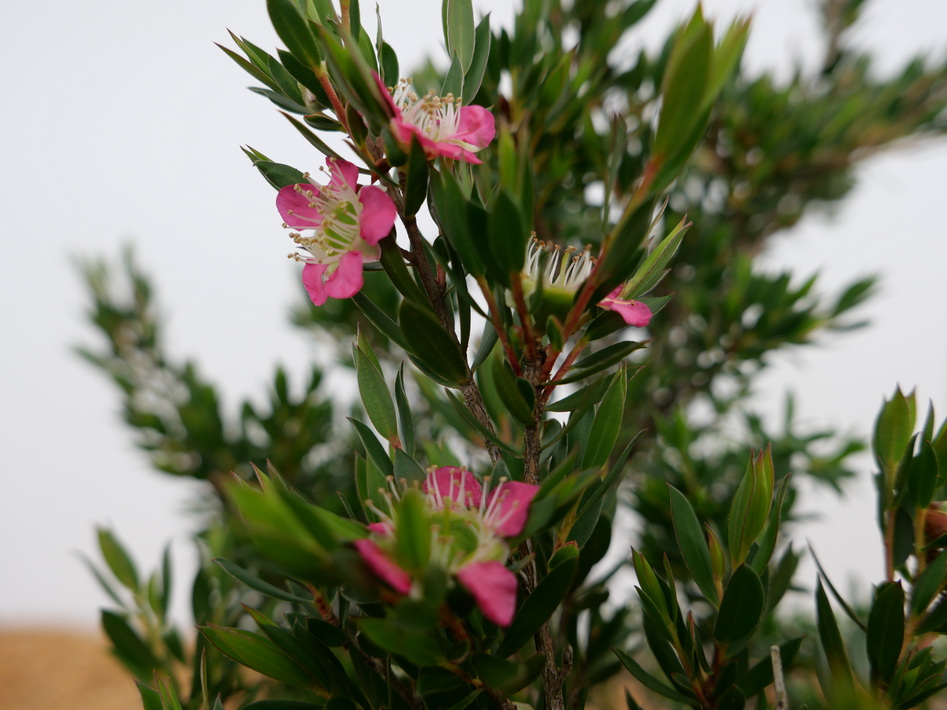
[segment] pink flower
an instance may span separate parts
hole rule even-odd
[[[509,626],[514,616],[517,589],[518,585],[515,574],[498,561],[473,562],[457,571],[456,576],[463,586],[468,589],[483,612],[485,617],[499,626]]]
[[[364,562],[375,575],[401,594],[407,594],[412,586],[411,578],[404,570],[389,558],[375,542],[367,538],[362,538],[352,542]]]
[[[529,506],[538,491],[538,486],[512,481],[500,483],[488,493],[484,515],[487,524],[503,537],[514,537],[520,534],[525,526],[527,519]]]
[[[412,136],[417,136],[429,159],[440,156],[476,164],[483,162],[473,154],[488,145],[496,135],[495,120],[491,112],[480,106],[462,106],[452,94],[442,97],[430,92],[421,98],[414,92],[411,81],[402,79],[389,93],[377,73],[375,77],[392,114],[391,129],[397,141],[407,149],[411,144]]]
[[[617,312],[623,319],[627,325],[638,327],[647,327],[653,315],[649,307],[640,301],[629,300],[620,298],[621,286],[619,286],[597,305],[603,309]]]
[[[468,508],[480,508],[482,496],[482,489],[479,483],[472,473],[461,467],[447,466],[437,468],[429,472],[422,485],[422,491],[427,494],[437,510],[442,510],[452,502],[460,504]]]
[[[439,565],[472,595],[487,619],[501,626],[509,626],[514,615],[518,585],[516,575],[504,565],[511,552],[508,539],[519,535],[527,523],[529,506],[538,491],[538,486],[503,480],[484,495],[480,481],[469,471],[460,467],[447,466],[430,469],[420,489],[424,495],[432,534],[429,564]],[[368,568],[379,578],[401,594],[420,593],[415,587],[424,576],[424,569],[407,569],[397,560],[398,536],[396,512],[400,496],[395,487],[388,497],[390,514],[374,508],[381,521],[368,526],[370,535],[353,543]]]
[[[525,268],[523,274],[523,284],[528,296],[536,289],[538,283],[542,282],[544,296],[563,312],[570,309],[575,295],[592,273],[597,262],[596,258],[592,256],[588,247],[577,253],[573,247],[562,248],[557,245],[549,244],[533,238],[528,245]],[[629,326],[644,327],[648,325],[653,314],[648,306],[639,301],[627,300],[620,297],[623,286],[619,286],[597,304],[600,308],[617,312]]]
[[[358,292],[363,285],[362,262],[377,260],[380,256],[379,241],[390,233],[397,214],[395,206],[390,197],[377,186],[357,186],[358,169],[352,163],[330,157],[326,160],[330,176],[329,183],[321,187],[311,183],[303,183],[282,187],[277,196],[277,207],[284,220],[284,226],[300,230],[314,230],[309,236],[292,232],[293,239],[305,254],[289,255],[306,264],[303,270],[303,283],[313,303],[318,306],[324,304],[328,298],[348,298]]]

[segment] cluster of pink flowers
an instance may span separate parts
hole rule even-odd
[[[538,490],[538,486],[512,481],[502,481],[485,493],[478,479],[468,470],[452,466],[430,468],[421,487],[431,530],[431,547],[429,564],[441,567],[471,594],[487,619],[501,626],[509,626],[514,615],[518,583],[515,574],[504,565],[510,554],[509,540],[522,532],[527,521],[529,505]],[[388,496],[391,511],[375,510],[381,521],[369,525],[370,536],[354,541],[354,546],[369,569],[396,592],[404,595],[421,594],[420,581],[424,569],[412,569],[398,554],[398,532],[394,510],[398,504],[397,498],[407,492],[394,487]]]
[[[391,232],[398,211],[390,197],[379,187],[357,185],[358,169],[352,163],[329,157],[327,162],[330,179],[323,187],[309,182],[282,187],[277,197],[277,207],[284,220],[284,226],[301,231],[291,234],[301,251],[289,256],[305,263],[302,276],[304,285],[314,305],[323,305],[329,297],[340,299],[354,296],[363,286],[363,264],[380,258],[379,241]],[[420,99],[411,88],[410,81],[402,80],[390,94],[375,75],[391,115],[391,129],[397,140],[407,149],[415,136],[419,140],[429,158],[441,156],[473,163],[482,162],[473,154],[493,141],[495,133],[494,117],[487,109],[477,106],[461,107],[452,96],[439,97],[431,93]]]

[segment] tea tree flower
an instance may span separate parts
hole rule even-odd
[[[517,587],[516,575],[504,565],[510,553],[509,539],[522,533],[528,518],[529,505],[538,490],[538,486],[503,480],[489,489],[489,478],[485,480],[488,492],[470,471],[456,466],[430,468],[420,490],[392,484],[386,496],[390,510],[383,511],[371,506],[382,520],[369,526],[370,536],[352,542],[366,566],[378,578],[400,594],[424,594],[419,582],[427,565],[436,565],[450,575],[471,594],[486,618],[501,626],[508,626],[514,616]],[[425,562],[421,567],[404,549],[405,539],[398,526],[405,497],[423,495],[423,514],[431,536]]]
[[[524,294],[528,296],[535,292],[541,284],[544,308],[561,318],[571,308],[575,294],[591,274],[597,261],[591,256],[589,247],[579,251],[572,247],[561,248],[557,245],[551,245],[534,238],[528,244],[526,262],[523,277]],[[650,308],[642,302],[621,298],[622,286],[619,286],[597,304],[600,308],[618,313],[628,326],[646,327],[652,316]]]
[[[420,97],[414,90],[411,79],[402,79],[390,90],[384,87],[380,78],[375,75],[393,116],[390,123],[392,132],[399,143],[406,148],[410,146],[413,136],[417,137],[429,158],[440,156],[476,164],[483,162],[473,154],[489,144],[495,136],[495,119],[491,112],[480,106],[461,106],[460,101],[451,94],[441,97],[432,92]]]
[[[319,186],[309,182],[286,186],[279,191],[276,202],[285,226],[297,230],[313,230],[309,232],[294,232],[290,234],[302,253],[289,254],[293,258],[304,263],[302,280],[311,300],[317,306],[323,305],[328,298],[349,298],[359,291],[363,286],[362,266],[364,262],[378,260],[381,253],[377,243],[391,232],[397,212],[391,198],[377,186],[357,186],[358,169],[352,163],[330,157],[326,160],[330,179],[327,185]]]

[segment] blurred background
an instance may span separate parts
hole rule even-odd
[[[79,4],[7,3],[0,15],[2,72],[0,227],[5,248],[0,263],[2,334],[0,407],[3,467],[0,501],[0,628],[61,627],[94,632],[105,597],[81,561],[81,553],[94,557],[96,525],[113,527],[146,569],[157,565],[163,544],[172,539],[181,582],[189,578],[189,482],[157,474],[131,443],[112,384],[75,355],[72,347],[97,342],[84,314],[88,306],[74,262],[89,257],[117,257],[123,245],[133,245],[139,263],[155,280],[170,351],[198,361],[203,375],[218,385],[225,410],[244,397],[263,399],[276,362],[302,380],[318,347],[288,324],[287,307],[299,301],[297,267],[285,260],[288,245],[271,193],[239,148],[249,144],[277,161],[315,168],[322,162],[267,101],[246,91],[247,78],[213,43],[231,46],[227,27],[268,50],[279,44],[266,18],[265,2],[175,1],[131,6],[116,0]],[[799,268],[800,276],[819,269],[823,291],[835,291],[859,275],[881,274],[881,292],[858,313],[872,325],[817,347],[781,354],[757,384],[757,406],[770,417],[781,417],[786,391],[796,393],[796,416],[802,427],[827,425],[866,438],[882,398],[899,385],[947,412],[947,228],[940,213],[947,190],[947,140],[901,146],[863,162],[855,189],[835,212],[810,215],[776,240],[762,260],[774,269]],[[776,70],[778,77],[813,69],[818,43],[814,0],[704,0],[705,13],[723,26],[737,13],[755,13],[743,68]],[[815,516],[805,533],[844,591],[846,577],[877,575],[881,563],[857,553],[869,535],[874,543],[872,464],[865,456],[860,481],[849,485],[846,499],[811,494],[802,507]],[[877,55],[876,72],[884,74],[920,52],[943,62],[947,53],[947,6],[938,0],[873,0],[854,34],[855,43]],[[429,54],[442,61],[439,3],[434,0],[379,2],[387,40],[399,52],[402,67],[416,66]],[[661,0],[638,34],[641,45],[658,48],[671,27],[694,8],[691,0]],[[513,15],[506,0],[476,0],[475,8],[503,24]],[[186,618],[182,584],[178,612]]]

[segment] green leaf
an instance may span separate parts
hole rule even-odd
[[[484,325],[480,343],[471,366],[471,370],[475,371],[486,361],[499,339],[498,334],[492,323],[488,321]]]
[[[444,0],[443,13],[445,25],[445,40],[449,56],[458,55],[464,74],[469,70],[474,56],[475,36],[473,9],[471,0]]]
[[[605,347],[600,350],[577,361],[566,376],[560,379],[556,384],[566,384],[582,380],[603,371],[620,362],[632,352],[645,347],[645,343],[633,341],[623,341]]]
[[[444,77],[439,93],[440,96],[445,97],[451,96],[456,97],[462,95],[463,73],[463,69],[460,58],[455,54],[453,56],[448,70]]]
[[[734,567],[744,562],[750,548],[764,528],[771,505],[774,482],[774,475],[770,450],[768,448],[757,456],[752,454],[743,478],[734,496],[728,518],[728,540],[732,563]]]
[[[711,29],[703,18],[699,7],[688,24],[680,30],[673,46],[664,74],[662,88],[662,103],[654,145],[654,153],[661,157],[670,156],[681,150],[681,146],[692,134],[703,104],[713,57],[713,39]]]
[[[704,538],[701,525],[688,500],[680,491],[668,484],[671,516],[676,538],[684,561],[695,582],[708,601],[716,607],[719,603],[709,548]]]
[[[412,135],[411,145],[408,155],[407,163],[403,169],[404,185],[405,217],[415,216],[425,200],[428,190],[428,176],[429,162],[424,149],[417,137]]]
[[[312,687],[312,681],[304,671],[264,636],[240,629],[222,627],[214,625],[198,627],[202,635],[221,652],[238,663],[269,677],[290,685],[306,688]]]
[[[620,649],[614,648],[612,650],[626,669],[643,685],[650,690],[673,701],[687,705],[693,705],[694,698],[686,696],[667,685],[649,673],[628,654]]]
[[[298,184],[307,182],[305,175],[300,171],[290,166],[265,160],[254,160],[254,165],[271,185],[278,190],[285,186]]]
[[[107,529],[99,527],[97,531],[98,544],[104,560],[115,577],[123,586],[136,594],[139,590],[139,580],[137,570],[131,557],[118,540]]]
[[[898,388],[891,399],[885,402],[876,421],[873,439],[873,450],[879,465],[885,473],[886,480],[890,486],[893,482],[893,475],[903,455],[912,433],[915,421],[908,400]]]
[[[359,346],[355,346],[353,354],[356,367],[358,387],[361,399],[369,418],[377,431],[390,442],[398,442],[398,427],[395,409],[388,386],[381,372],[371,358]],[[366,341],[363,346],[369,347]]]
[[[756,539],[759,545],[750,563],[756,572],[762,575],[768,566],[773,553],[775,549],[779,531],[784,498],[788,489],[790,474],[786,474],[781,481],[767,519],[763,533]]]
[[[301,62],[312,70],[319,70],[323,55],[316,37],[310,28],[309,21],[300,14],[298,4],[292,0],[267,0],[267,10],[274,28],[291,53]]]
[[[873,673],[886,682],[890,680],[895,670],[900,655],[905,632],[904,625],[905,621],[904,606],[905,595],[900,582],[883,583],[878,589],[869,616],[866,646]]]
[[[489,58],[492,36],[490,29],[489,14],[484,16],[475,31],[475,40],[473,56],[464,76],[462,101],[465,106],[471,104],[479,91]]]
[[[497,195],[487,217],[487,233],[489,249],[493,258],[487,267],[501,285],[508,286],[510,282],[510,274],[521,271],[525,263],[527,242],[529,235],[519,208],[512,198],[505,190],[501,190]]]
[[[524,425],[532,424],[534,414],[533,409],[535,402],[535,394],[527,381],[523,380],[528,388],[525,392],[519,385],[520,378],[515,377],[503,357],[493,357],[492,372],[496,386],[497,393],[509,412]]]
[[[457,343],[451,335],[447,333],[431,312],[406,300],[401,303],[399,314],[399,323],[408,345],[408,349],[417,360],[435,374],[452,383],[461,384],[469,379],[466,362]]]
[[[386,619],[370,618],[359,619],[358,625],[361,631],[374,643],[391,653],[404,658],[414,664],[421,666],[436,666],[444,660],[444,656],[429,633],[412,631],[397,625]]]
[[[314,147],[324,155],[342,159],[340,155],[314,133],[305,125],[294,117],[282,111],[281,113],[305,139]]]
[[[136,685],[142,702],[143,710],[163,710],[160,695],[156,690],[137,680]]]
[[[214,558],[212,561],[219,565],[225,571],[240,582],[251,588],[268,596],[286,601],[305,604],[312,604],[312,599],[296,595],[266,582],[229,560],[222,558]]]
[[[398,324],[376,305],[363,293],[356,293],[351,299],[362,313],[380,333],[403,349],[407,348],[407,342]]]
[[[151,649],[131,626],[125,618],[109,610],[101,610],[101,622],[103,630],[113,645],[116,654],[134,675],[141,681],[151,677],[154,669],[161,666]]]
[[[822,586],[821,579],[817,583],[816,595],[817,613],[817,626],[822,648],[828,661],[833,683],[839,686],[843,697],[851,697],[854,692],[854,682],[851,669],[840,632],[828,599]]]
[[[663,276],[665,268],[678,249],[687,230],[690,225],[682,219],[668,235],[653,249],[639,268],[622,289],[623,297],[632,300],[643,296],[656,286]]]
[[[911,609],[912,615],[921,616],[936,595],[942,588],[947,577],[947,552],[942,552],[928,564],[927,567],[918,576],[913,587],[911,595]]]
[[[473,665],[478,677],[489,686],[500,690],[509,695],[519,692],[537,678],[545,665],[545,658],[540,654],[535,654],[523,660],[512,661],[492,655],[481,653],[475,655],[472,660]]]
[[[863,632],[867,632],[867,625],[844,599],[839,593],[823,568],[811,544],[808,546],[819,575],[828,587],[833,596],[843,609],[846,614]]]
[[[415,441],[414,418],[406,394],[404,380],[404,369],[403,363],[399,370],[395,385],[395,399],[398,411],[399,428],[401,436],[401,440],[405,451],[409,456],[413,456],[415,449]]]
[[[601,467],[606,463],[613,450],[620,431],[627,390],[627,380],[625,371],[621,368],[614,376],[599,406],[592,424],[590,435],[586,443],[581,463],[582,468]]]
[[[348,419],[355,427],[358,435],[366,451],[366,455],[381,473],[385,477],[392,476],[394,473],[393,465],[391,460],[373,432],[362,422],[353,418]]]
[[[512,654],[527,643],[556,610],[571,586],[578,562],[577,556],[565,560],[546,575],[522,604],[496,651],[497,656],[506,657]]]
[[[472,210],[455,177],[451,174],[430,169],[433,215],[446,239],[457,253],[467,270],[472,276],[477,277],[484,273],[484,266],[480,251],[481,247],[474,239],[472,234],[479,231],[474,229],[476,223],[482,223],[485,231],[486,214],[479,208]],[[478,238],[482,235],[477,233]]]
[[[927,508],[933,500],[938,478],[938,460],[933,448],[928,441],[922,441],[918,454],[913,457],[907,469],[907,486],[910,492],[910,506],[918,508]]]
[[[741,565],[734,570],[725,588],[714,629],[714,639],[728,645],[736,645],[746,640],[752,633],[761,619],[765,606],[765,593],[759,577],[748,565]]]
[[[431,520],[424,494],[419,489],[409,488],[403,494],[394,511],[394,524],[397,531],[397,547],[400,559],[408,570],[424,570],[430,557],[431,547]]]

